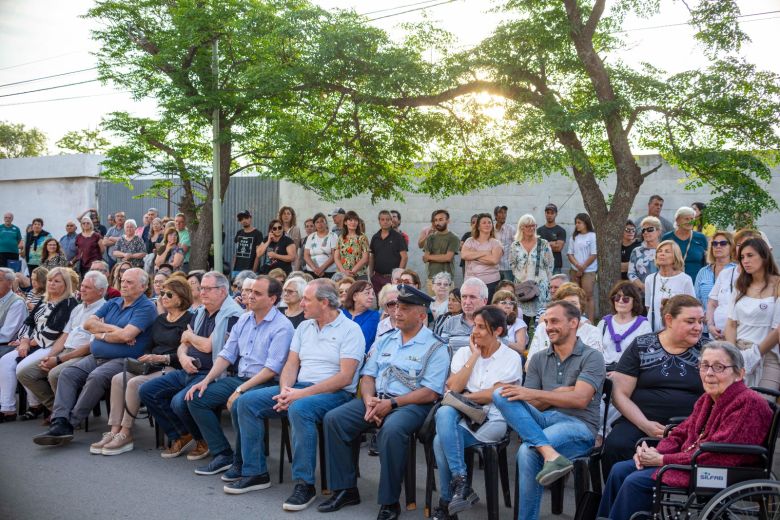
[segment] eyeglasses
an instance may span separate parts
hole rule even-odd
[[[169,291],[161,291],[160,294],[161,297],[165,297],[171,299],[173,298],[174,294],[173,292]]]
[[[287,289],[282,291],[284,292],[282,293],[289,295],[297,295],[298,293],[298,291],[293,289]]]
[[[622,295],[614,295],[612,299],[613,302],[617,303],[621,302],[625,304],[630,302],[633,298],[629,296]]]
[[[387,308],[391,308],[396,306],[398,305],[398,301],[397,300],[393,300],[385,303],[385,307]]]
[[[628,233],[633,234],[636,232],[636,229],[631,227],[626,227],[625,229],[624,227],[624,232]]]
[[[656,230],[656,228],[651,226],[652,227],[642,228],[641,232],[643,233],[650,232],[655,232]]]
[[[444,287],[448,287],[451,285],[447,282],[436,282],[432,284],[435,286]]]
[[[719,241],[713,240],[711,243],[713,247],[725,247],[729,245],[729,242],[726,240],[721,240]]]
[[[515,301],[511,300],[503,300],[496,303],[503,305],[513,306],[515,305]]]
[[[273,231],[276,231],[281,230],[284,228],[281,226],[274,226],[270,229]]]
[[[207,292],[211,290],[218,289],[220,288],[217,286],[202,286],[201,284],[200,291],[201,292]]]
[[[720,363],[715,363],[711,365],[702,362],[699,366],[699,372],[706,374],[711,368],[714,373],[718,374],[722,373],[725,369],[734,367],[734,365],[724,365]]]

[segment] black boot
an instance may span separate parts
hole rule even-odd
[[[451,480],[450,487],[453,495],[448,508],[449,515],[454,515],[460,512],[470,509],[480,499],[470,486],[466,476],[457,475]]]
[[[458,520],[457,515],[450,515],[448,509],[450,503],[440,498],[439,501],[439,505],[435,508],[431,517],[431,520]]]
[[[37,445],[50,446],[61,445],[70,442],[73,438],[74,429],[67,419],[60,417],[53,419],[50,428],[45,432],[34,437],[33,440]]]

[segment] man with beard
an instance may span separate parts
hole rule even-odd
[[[428,264],[427,273],[427,293],[433,295],[432,281],[434,276],[441,272],[447,272],[453,280],[455,276],[454,269],[454,256],[460,248],[460,242],[457,236],[448,229],[450,216],[447,210],[441,209],[434,212],[432,224],[434,231],[427,236],[423,250],[423,261]]]
[[[503,247],[503,252],[499,262],[499,267],[501,280],[507,280],[514,281],[514,275],[509,262],[509,253],[511,246],[515,239],[516,230],[512,225],[506,223],[508,207],[504,205],[494,207],[495,227],[495,233],[496,237],[501,243]]]
[[[494,391],[493,402],[502,414],[511,428],[517,431],[523,442],[519,448],[517,458],[518,481],[520,485],[519,519],[538,519],[543,489],[564,476],[574,468],[571,459],[584,456],[594,444],[599,425],[601,394],[605,377],[605,366],[602,354],[582,343],[576,335],[581,313],[572,303],[560,300],[549,304],[543,318],[551,345],[546,351],[530,358],[524,385],[506,385]]]

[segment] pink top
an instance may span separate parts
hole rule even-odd
[[[467,260],[465,263],[465,278],[474,277],[478,278],[487,284],[497,282],[500,278],[499,265],[486,265],[475,261]],[[496,247],[500,248],[503,253],[503,247],[500,241],[494,238],[490,239],[486,242],[482,243],[471,237],[464,242],[463,248],[479,251],[490,251]]]

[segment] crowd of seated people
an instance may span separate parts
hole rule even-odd
[[[466,469],[465,448],[498,441],[515,431],[521,441],[516,453],[520,519],[538,519],[543,489],[572,472],[574,460],[603,442],[601,465],[607,483],[599,514],[618,520],[647,507],[658,465],[689,461],[691,449],[702,442],[758,443],[769,427],[770,407],[749,386],[780,388],[778,341],[780,275],[767,242],[754,231],[716,232],[694,258],[706,257],[692,290],[690,257],[681,252],[680,239],[691,236],[686,210],[678,213],[679,233],[643,245],[652,248],[652,265],[628,266],[629,280],[617,283],[599,309],[606,315],[595,325],[591,281],[592,231],[582,217],[570,255],[579,263],[570,275],[553,272],[561,244],[533,235],[534,218],[524,214],[515,233],[510,225],[487,214],[476,215],[471,236],[452,255],[448,212],[438,209],[419,242],[430,271],[427,279],[405,265],[408,237],[393,227],[390,212],[379,212],[380,230],[370,241],[358,213],[334,209],[335,234],[322,214],[314,215],[310,234],[302,236],[293,208],[285,207],[269,226],[267,237],[253,227],[251,213],[242,211],[231,276],[215,271],[189,270],[190,237],[182,214],[166,224],[150,209],[141,228],[123,215],[103,234],[91,216],[81,215],[82,231],[67,248],[37,225],[26,245],[40,244],[42,254],[31,273],[0,266],[0,422],[42,419],[45,432],[34,432],[33,441],[39,446],[64,446],[106,393],[111,396],[107,430],[88,447],[91,455],[112,456],[132,452],[140,441],[133,424],[144,407],[167,438],[161,458],[188,457],[197,476],[220,476],[225,494],[240,495],[270,487],[267,456],[263,448],[267,420],[285,418],[290,422],[293,484],[283,510],[304,510],[316,500],[317,432],[322,431],[331,496],[316,507],[325,514],[361,502],[353,449],[367,433],[379,458],[378,519],[389,520],[401,515],[399,500],[409,444],[429,417],[436,428],[432,441],[440,483],[433,519],[453,519],[479,501]],[[691,416],[655,448],[634,445],[642,436],[661,438],[672,416]],[[441,399],[448,393],[485,412],[478,423]],[[612,405],[604,431],[602,397],[605,379],[613,381]],[[466,252],[466,279],[455,287],[454,256]],[[510,269],[500,269],[504,234],[513,239]],[[534,299],[527,300],[528,279],[544,285]],[[374,255],[397,252],[398,266]],[[220,415],[229,413],[233,432],[223,430]],[[688,482],[674,472],[667,477],[674,486]],[[17,398],[27,399],[27,411],[18,416]],[[649,271],[640,284],[630,274]]]

